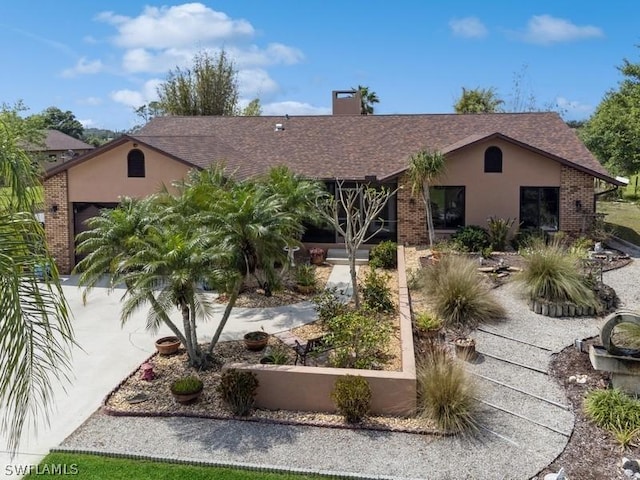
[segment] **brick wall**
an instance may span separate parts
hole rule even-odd
[[[55,260],[60,273],[65,274],[69,274],[72,266],[71,258],[72,252],[70,238],[70,223],[72,217],[69,210],[70,206],[68,200],[68,187],[67,172],[64,171],[44,181],[45,213],[45,230],[48,246],[51,253]],[[57,206],[57,211],[53,212],[55,206]]]
[[[397,226],[398,244],[409,245],[424,244],[428,243],[426,219],[426,210],[421,196],[417,191],[414,197],[411,193],[411,185],[407,175],[403,175],[398,178],[397,207],[398,222]]]
[[[590,175],[567,166],[561,166],[560,193],[560,205],[559,209],[560,221],[560,230],[573,234],[578,234],[586,231],[590,229],[593,220],[594,202],[594,178]],[[576,203],[579,201],[582,205],[579,209]]]

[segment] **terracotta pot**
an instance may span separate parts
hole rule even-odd
[[[315,265],[322,265],[324,261],[324,255],[314,255],[310,257],[310,262]]]
[[[475,340],[471,338],[465,337],[463,338],[459,338],[454,341],[456,356],[461,359],[467,361],[471,361],[475,360],[477,356]]]
[[[203,389],[202,387],[199,391],[190,393],[179,393],[171,392],[175,400],[180,404],[187,405],[195,403],[202,394]]]
[[[311,285],[304,285],[296,284],[296,287],[297,291],[303,294],[309,294],[314,292],[315,290],[315,286]]]
[[[158,352],[162,355],[169,355],[173,354],[177,352],[180,346],[180,342],[178,338],[174,336],[166,336],[168,337],[163,337],[156,340],[155,345]]]
[[[250,332],[244,335],[244,342],[247,349],[253,351],[259,351],[265,348],[268,342],[269,336],[266,332],[257,331],[255,332]]]

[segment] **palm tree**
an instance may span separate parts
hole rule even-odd
[[[358,85],[356,90],[360,93],[361,103],[361,114],[364,115],[374,114],[374,108],[372,104],[379,103],[379,99],[374,91],[369,91],[369,87],[365,86]]]
[[[426,210],[427,225],[429,238],[429,244],[432,248],[435,240],[432,212],[429,187],[432,182],[443,173],[445,166],[445,159],[443,154],[436,151],[422,150],[411,156],[409,168],[408,172],[412,187],[412,194],[420,191]]]
[[[2,315],[0,326],[0,410],[2,414],[1,431],[8,439],[8,447],[11,452],[16,452],[27,418],[43,411],[48,415],[51,411],[53,381],[66,380],[69,367],[69,354],[74,343],[72,326],[54,262],[46,246],[44,232],[34,215],[37,201],[37,191],[41,188],[30,158],[21,146],[37,142],[41,137],[31,124],[20,117],[21,106],[0,108],[0,180],[4,188],[0,197],[0,308]]]

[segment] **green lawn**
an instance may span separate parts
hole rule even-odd
[[[606,225],[613,230],[613,233],[621,238],[637,245],[640,245],[640,205],[628,202],[611,202],[597,201],[597,212],[607,214],[605,218]]]
[[[135,460],[79,454],[51,453],[38,465],[38,471],[34,471],[24,478],[33,480],[47,476],[65,476],[69,478],[88,480],[146,480],[150,479],[159,480],[207,480],[211,479],[222,480],[317,480],[327,478],[318,476],[268,473],[264,473],[238,469],[197,466],[140,460]],[[54,470],[59,473],[51,475]]]

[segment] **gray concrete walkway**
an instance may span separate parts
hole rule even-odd
[[[289,470],[335,472],[372,478],[435,479],[529,479],[554,460],[563,451],[573,427],[573,417],[562,391],[546,373],[552,355],[577,339],[598,334],[602,319],[552,319],[531,313],[512,285],[495,290],[508,311],[508,320],[476,331],[480,361],[469,365],[469,370],[479,382],[482,407],[482,431],[477,439],[441,438],[401,433],[350,430],[231,421],[175,418],[125,418],[95,414],[61,444],[63,449],[137,455],[229,465],[247,465]],[[640,295],[634,281],[640,273],[640,263],[636,260],[631,266],[605,274],[605,281],[616,289],[626,308],[640,308]]]

